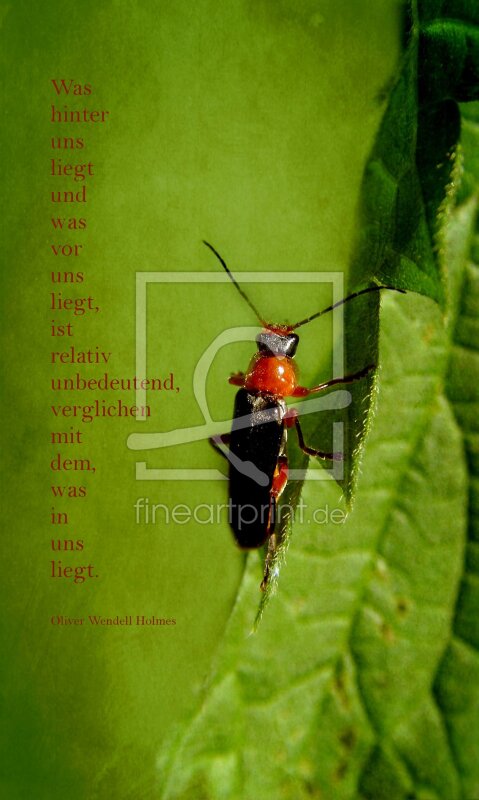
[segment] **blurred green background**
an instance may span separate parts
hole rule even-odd
[[[146,423],[115,419],[82,425],[85,441],[73,453],[92,459],[97,471],[74,482],[87,486],[86,498],[52,503],[49,432],[69,429],[70,422],[54,423],[51,402],[84,402],[85,396],[50,392],[50,377],[76,373],[77,367],[52,368],[50,326],[49,293],[59,288],[67,295],[94,295],[102,314],[75,318],[75,337],[60,344],[112,351],[108,372],[119,377],[135,373],[135,272],[140,271],[214,271],[218,267],[200,240],[211,240],[235,271],[347,271],[354,242],[361,176],[384,110],[388,84],[400,56],[400,4],[394,0],[230,0],[103,2],[52,0],[36,5],[20,0],[2,8],[4,94],[2,160],[4,202],[2,228],[5,368],[2,387],[5,449],[5,609],[3,617],[6,663],[2,680],[7,727],[2,793],[9,800],[155,797],[156,759],[173,724],[194,707],[235,599],[245,563],[225,525],[136,526],[133,505],[140,495],[168,505],[225,502],[227,486],[220,482],[135,482],[135,461],[141,458],[125,446],[131,432],[163,430],[202,422],[191,387],[195,363],[212,339],[227,326],[255,324],[249,311],[230,286],[152,288],[148,301],[149,375],[174,373],[181,393],[149,397],[153,417]],[[63,240],[52,228],[51,190],[71,188],[71,181],[49,177],[51,157],[94,162],[95,178],[88,179],[87,229],[65,239],[84,244],[80,258],[54,258],[49,245]],[[65,556],[64,563],[95,563],[100,578],[79,585],[49,579],[51,506],[70,515],[67,538],[84,538],[84,555]],[[329,302],[328,288],[257,285],[249,291],[265,316],[279,321],[304,316]],[[246,344],[223,350],[215,363],[206,389],[214,418],[228,419],[235,391],[225,383],[229,372],[245,368],[252,349]],[[140,614],[176,617],[176,627],[111,629],[50,626],[51,614]],[[330,325],[305,331],[298,357],[306,383],[330,373]],[[205,441],[140,456],[151,467],[223,466]],[[50,104],[110,110],[106,125],[51,125]],[[91,97],[60,100],[52,90],[52,77],[92,83]],[[83,270],[85,282],[75,287],[51,286],[51,270]],[[52,152],[52,135],[83,135],[86,147],[80,151]],[[249,599],[252,622],[259,597],[255,581]],[[105,370],[77,368],[93,377]]]

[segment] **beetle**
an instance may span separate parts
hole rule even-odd
[[[263,329],[256,337],[258,349],[245,373],[239,372],[230,376],[229,383],[239,388],[235,400],[231,433],[212,437],[211,444],[229,460],[229,522],[237,544],[243,550],[259,549],[268,541],[268,546],[261,589],[265,590],[268,582],[270,566],[277,547],[275,530],[278,501],[286,486],[288,479],[287,434],[289,428],[295,428],[300,448],[305,454],[327,460],[342,460],[342,453],[326,452],[309,447],[305,443],[297,411],[284,403],[287,397],[305,397],[337,385],[345,384],[362,379],[376,367],[371,363],[358,372],[328,381],[310,388],[298,384],[298,373],[294,359],[300,337],[294,332],[300,327],[361,295],[384,289],[405,293],[405,290],[390,286],[371,286],[358,291],[292,325],[273,324],[266,322],[238,283],[222,257],[209,242],[203,241],[219,261],[235,287],[254,313]],[[226,453],[221,445],[230,447]]]

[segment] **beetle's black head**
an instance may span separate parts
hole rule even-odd
[[[299,336],[291,332],[282,332],[269,330],[265,330],[258,334],[256,338],[259,351],[271,355],[294,357],[299,340]]]

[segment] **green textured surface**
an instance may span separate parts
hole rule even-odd
[[[402,37],[401,5],[394,0],[367,2],[235,0],[228,2],[47,2],[37,6],[20,1],[2,8],[3,135],[2,148],[2,335],[6,354],[2,381],[4,462],[5,578],[3,705],[7,720],[0,793],[9,800],[192,798],[198,800],[304,797],[472,800],[479,796],[474,705],[477,700],[477,531],[472,523],[477,479],[476,379],[476,267],[467,262],[476,210],[477,149],[474,116],[462,130],[468,164],[446,254],[430,242],[450,172],[436,169],[458,136],[453,111],[441,115],[442,102],[473,99],[477,12],[472,3],[421,3],[423,36]],[[445,331],[439,306],[424,297],[385,297],[381,321],[378,409],[365,452],[354,510],[344,526],[295,525],[278,593],[266,610],[257,635],[247,638],[256,613],[261,566],[254,555],[245,569],[226,525],[134,525],[133,502],[141,495],[170,505],[225,502],[224,483],[134,483],[135,454],[125,446],[129,433],[202,423],[191,387],[193,368],[206,346],[225,326],[254,324],[247,310],[229,286],[153,288],[149,297],[149,373],[174,371],[182,392],[156,399],[153,418],[144,425],[122,420],[84,424],[84,450],[98,470],[84,479],[88,496],[56,507],[71,514],[71,536],[85,538],[85,558],[97,565],[100,579],[76,586],[48,580],[51,432],[49,275],[52,268],[82,269],[87,277],[77,292],[96,296],[103,313],[77,324],[74,345],[113,351],[108,371],[117,376],[135,374],[135,271],[211,271],[217,268],[200,239],[212,240],[236,271],[343,271],[353,285],[387,279],[439,300],[450,309]],[[60,266],[51,255],[50,109],[53,77],[71,77],[94,86],[84,105],[112,112],[107,126],[81,130],[98,173],[89,183],[84,256]],[[270,319],[297,319],[329,302],[328,291],[256,284],[254,301]],[[82,615],[90,613],[176,616],[177,626],[169,630],[53,628],[51,614]],[[224,376],[245,366],[251,349],[243,343],[220,352],[206,387],[213,417],[227,419],[234,394]],[[307,385],[330,374],[330,325],[304,328],[298,358]],[[349,360],[362,367],[368,347],[377,348],[378,306],[371,302],[349,320]],[[204,441],[144,455],[151,467],[221,466]],[[303,497],[310,507],[340,504],[335,483],[307,484]],[[350,421],[353,437],[361,434],[369,396],[355,398],[364,414]],[[414,91],[416,57],[428,66],[421,74],[419,106]],[[381,220],[380,232],[369,225],[368,214]],[[423,118],[421,102],[439,115]],[[381,179],[384,162],[394,178]]]

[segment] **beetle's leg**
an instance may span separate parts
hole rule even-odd
[[[341,452],[326,452],[316,449],[310,447],[305,444],[301,427],[297,416],[295,420],[295,425],[298,438],[298,442],[301,449],[305,454],[321,458],[321,459],[338,461],[342,460],[343,456]]]
[[[228,457],[220,445],[229,446],[231,436],[229,432],[224,434],[215,436],[209,438],[209,442],[214,449],[221,455],[226,458]]]
[[[299,386],[293,392],[292,396],[297,397],[303,397],[313,393],[317,393],[333,386],[350,383],[359,380],[367,375],[375,368],[375,364],[371,364],[357,372],[340,378],[336,378],[321,384],[315,387],[310,388]]]
[[[301,427],[299,421],[297,409],[289,408],[284,418],[285,426],[290,427],[295,426],[298,438],[299,447],[305,454],[321,458],[327,460],[341,461],[343,457],[342,453],[336,452],[329,453],[308,447],[305,443]]]
[[[288,461],[286,456],[279,456],[273,477],[271,492],[276,501],[281,495],[287,483],[288,477]]]
[[[244,386],[245,376],[243,372],[238,372],[233,374],[229,377],[228,381],[231,385],[243,387]]]

